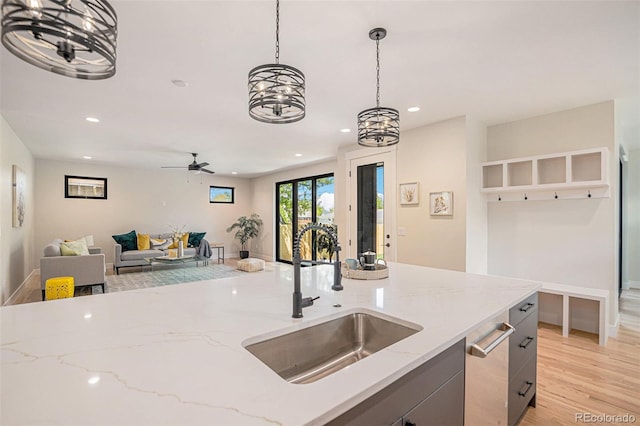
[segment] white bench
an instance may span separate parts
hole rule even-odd
[[[599,344],[603,346],[607,344],[608,330],[607,324],[609,315],[609,290],[597,289],[552,283],[545,282],[539,292],[544,293],[558,295],[562,296],[562,334],[564,338],[569,336],[571,316],[570,309],[570,298],[586,299],[595,301],[599,303],[599,327]]]

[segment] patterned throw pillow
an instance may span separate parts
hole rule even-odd
[[[200,243],[204,236],[205,236],[206,232],[199,233],[195,232],[190,232],[189,234],[188,243],[188,247],[199,247]]]
[[[135,230],[131,230],[129,233],[117,235],[113,235],[112,237],[116,242],[122,246],[122,251],[137,250],[137,235]]]
[[[62,256],[76,256],[89,255],[89,250],[83,237],[82,239],[75,241],[62,242],[60,245],[60,249]]]
[[[151,249],[156,250],[162,250],[166,249],[171,245],[171,241],[166,239],[160,239],[150,238],[150,241]]]

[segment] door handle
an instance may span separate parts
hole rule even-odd
[[[480,358],[484,358],[492,351],[512,334],[515,332],[515,328],[506,322],[504,322],[497,328],[504,332],[500,335],[485,348],[483,348],[475,344],[471,346],[471,354]]]
[[[390,247],[390,243],[386,243],[385,245],[386,247]]]

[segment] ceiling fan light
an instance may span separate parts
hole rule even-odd
[[[117,27],[117,16],[115,11],[106,0],[2,0],[2,44],[17,57],[37,67],[62,75],[75,78],[91,80],[105,79],[115,75]]]

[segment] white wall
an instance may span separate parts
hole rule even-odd
[[[522,120],[488,128],[487,145],[487,161],[599,147],[608,147],[610,152],[610,167],[611,197],[601,199],[495,202],[488,203],[488,273],[493,274],[609,290],[611,302],[609,324],[615,324],[617,312],[617,281],[616,210],[618,181],[617,152],[614,139],[614,102],[606,102]]]
[[[487,215],[487,203],[481,192],[481,163],[486,161],[487,139],[487,129],[485,124],[468,116],[466,116],[466,138],[467,160],[466,187],[467,191],[466,232],[466,272],[482,274],[487,274],[487,252],[488,238]]]
[[[630,285],[635,288],[640,288],[640,150],[636,150],[628,153],[629,160],[625,165],[627,177],[626,183],[626,191],[629,195],[626,199],[626,231],[623,240],[625,244],[627,272],[626,279]]]
[[[275,188],[275,183],[289,180],[331,173],[335,174],[337,162],[335,160],[290,169],[253,179],[251,183],[253,196],[251,201],[252,211],[258,213],[264,222],[263,228],[260,232],[258,238],[252,239],[250,249],[252,257],[259,257],[271,261],[275,261],[275,241],[276,229],[275,206],[276,197]],[[333,181],[336,193],[334,198],[335,202],[334,211],[342,210],[344,207],[337,195],[343,191],[344,182]],[[346,229],[339,226],[339,229]]]
[[[413,264],[462,271],[466,269],[467,173],[467,136],[466,121],[464,116],[402,132],[397,152],[397,184],[419,181],[420,199],[419,206],[399,206],[397,212],[397,226],[406,228],[406,236],[398,236],[397,262]],[[429,216],[429,192],[453,191],[453,216]]]
[[[113,263],[114,242],[111,236],[135,230],[139,233],[162,233],[170,231],[170,226],[184,227],[184,231],[207,232],[204,238],[211,242],[221,242],[225,244],[225,256],[235,257],[241,245],[225,230],[240,216],[250,214],[252,197],[250,180],[217,176],[202,175],[190,175],[188,183],[186,170],[160,170],[124,168],[98,165],[90,162],[83,163],[41,160],[36,160],[35,186],[37,203],[36,207],[35,228],[36,260],[40,258],[42,247],[55,238],[72,239],[89,234],[94,235],[95,245],[102,247],[108,263]],[[68,199],[64,197],[64,175],[71,175],[108,178],[108,200]],[[235,187],[235,204],[210,204],[208,194],[210,185]]]
[[[4,118],[0,116],[0,259],[1,273],[0,304],[3,304],[33,270],[36,266],[33,259],[34,247],[34,213],[36,209],[34,201],[34,161],[30,152],[13,131]],[[22,227],[12,228],[13,167],[14,164],[20,167],[26,176],[26,207],[25,220]]]

